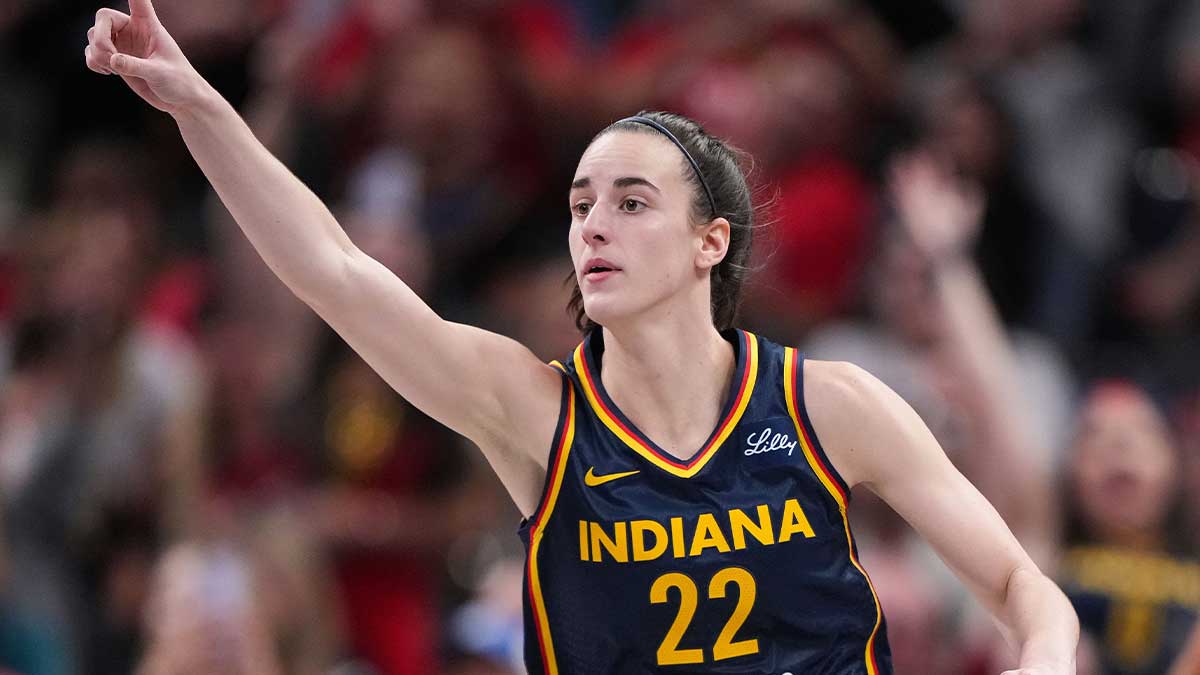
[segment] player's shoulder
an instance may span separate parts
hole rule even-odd
[[[867,371],[853,362],[805,359],[802,365],[803,404],[813,435],[847,487],[854,487],[872,472],[863,463],[874,461],[870,453],[861,452],[864,448],[877,446],[870,439],[878,437],[877,424],[880,417],[892,417],[888,410],[890,389]]]
[[[888,409],[896,405],[899,398],[887,385],[863,368],[851,362],[805,359],[803,363],[803,397],[807,411],[817,432],[825,436],[845,430],[863,431],[881,414],[887,414]]]
[[[794,360],[799,371],[795,374],[802,378],[806,392],[815,390],[828,395],[846,395],[881,385],[878,379],[861,367],[848,361],[815,359],[808,357],[802,349],[782,344],[762,335],[756,335],[760,351],[765,355]]]
[[[849,361],[826,360],[805,358],[803,362],[803,373],[806,391],[821,395],[842,398],[869,395],[883,385],[878,379],[862,367]]]

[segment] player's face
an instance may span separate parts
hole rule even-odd
[[[591,144],[580,160],[569,196],[571,222],[569,247],[586,311],[591,320],[606,326],[641,315],[681,296],[701,292],[707,300],[708,268],[698,263],[702,234],[691,224],[690,209],[693,191],[683,175],[685,161],[677,148],[668,140],[655,134],[615,130],[600,137]]]
[[[1150,402],[1136,389],[1118,389],[1094,394],[1084,407],[1075,444],[1071,473],[1078,505],[1089,528],[1110,543],[1119,544],[1129,534],[1160,531],[1177,490],[1178,461],[1165,422]]]

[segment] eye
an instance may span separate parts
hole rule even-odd
[[[591,204],[587,202],[579,202],[572,206],[572,213],[577,216],[584,217],[590,212]]]
[[[621,204],[621,209],[627,212],[636,212],[645,207],[646,205],[642,202],[636,199],[630,198],[625,198]]]

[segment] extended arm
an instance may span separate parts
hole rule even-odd
[[[1079,623],[1067,599],[1027,555],[993,507],[953,466],[923,422],[898,395],[861,369],[846,363],[807,361],[805,365],[805,400],[816,432],[831,460],[849,485],[865,484],[907,520],[930,544],[980,600],[996,615],[1020,650],[1020,673],[1032,675],[1073,675]]]
[[[395,275],[355,246],[322,202],[256,139],[235,110],[194,70],[155,15],[150,0],[131,0],[129,16],[106,8],[99,11],[85,55],[89,68],[102,73],[116,72],[144,100],[174,117],[188,148],[220,198],[266,263],[297,296],[312,307],[401,395],[434,418],[478,443],[523,512],[531,514],[540,491],[562,389],[559,375],[516,342],[475,328],[444,321]]]

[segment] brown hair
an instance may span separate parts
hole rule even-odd
[[[742,167],[742,154],[727,143],[709,134],[696,122],[684,116],[672,113],[643,111],[637,115],[654,120],[668,129],[693,157],[711,191],[715,210],[710,208],[708,198],[698,176],[683,156],[679,157],[681,169],[692,191],[691,221],[698,226],[721,216],[730,222],[730,239],[726,256],[710,271],[712,319],[717,329],[724,330],[732,327],[740,304],[741,290],[748,272],[755,216],[751,190]],[[573,271],[567,281],[573,287],[566,311],[574,317],[576,327],[585,332],[597,326],[586,314],[578,282]],[[610,125],[596,135],[591,142],[613,131],[625,131],[650,134],[660,134],[655,128],[634,122],[623,120]]]

